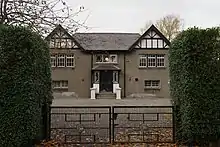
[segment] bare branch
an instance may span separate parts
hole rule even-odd
[[[67,4],[64,0],[1,0],[0,5],[0,24],[7,24],[18,25],[27,26],[36,31],[44,35],[45,35],[50,32],[53,28],[59,24],[63,25],[63,27],[64,27],[70,31],[74,31],[79,28],[87,28],[87,27],[84,20],[83,22],[75,20],[75,16],[79,15],[81,13],[85,12],[85,10],[81,9],[76,12],[73,12],[72,10]]]

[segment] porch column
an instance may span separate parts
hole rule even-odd
[[[93,87],[94,88],[96,89],[96,93],[99,93],[100,89],[100,85],[99,87],[100,84],[99,83],[100,79],[99,81],[100,77],[100,72],[99,71],[95,71],[94,74]]]
[[[119,76],[118,71],[113,71],[113,93],[116,93],[116,89],[119,88],[119,80],[118,76],[118,74]]]

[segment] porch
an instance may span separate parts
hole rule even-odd
[[[115,65],[107,64],[105,65],[98,65],[93,68],[92,69],[92,78],[93,76],[92,83],[92,88],[90,88],[91,93],[90,97],[91,99],[104,98],[110,98],[121,99],[121,89],[119,83],[119,78],[120,68]]]

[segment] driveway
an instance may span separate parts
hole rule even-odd
[[[112,99],[98,99],[92,100],[88,98],[55,98],[53,101],[52,106],[171,106],[171,99],[167,98],[135,98],[125,98],[120,100]]]

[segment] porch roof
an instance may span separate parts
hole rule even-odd
[[[118,71],[121,70],[118,66],[114,65],[98,65],[94,67],[93,66],[92,70],[114,70]]]

